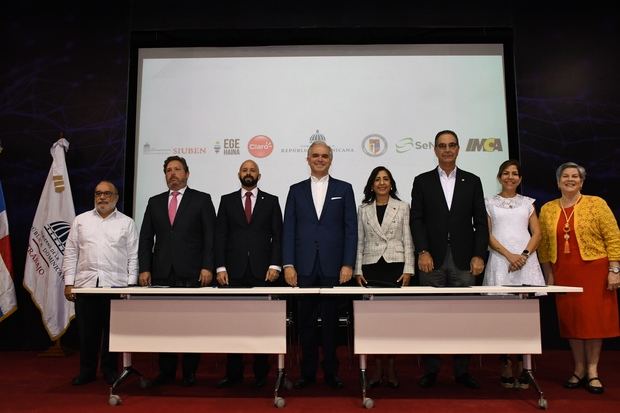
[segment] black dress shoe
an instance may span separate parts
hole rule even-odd
[[[232,387],[242,381],[240,380],[242,379],[234,379],[226,377],[225,378],[219,381],[216,386],[218,388],[228,388]]]
[[[300,378],[299,380],[294,383],[294,388],[297,389],[302,389],[316,382],[316,380],[311,378]]]
[[[573,374],[563,385],[564,388],[569,389],[575,389],[583,386],[587,383],[585,377],[581,378],[575,374]],[[573,377],[577,381],[572,381]]]
[[[157,377],[150,381],[149,386],[150,387],[160,386],[174,382],[174,381],[173,377],[163,374],[160,373]]]
[[[336,376],[332,376],[325,379],[325,383],[330,387],[334,389],[342,389],[344,386],[344,384],[340,378]]]
[[[604,387],[601,381],[601,386],[592,386],[591,383],[593,381],[599,381],[600,383],[600,379],[597,377],[593,377],[588,379],[586,386],[587,391],[593,394],[600,394],[604,393]]]
[[[475,389],[479,388],[480,386],[477,382],[470,374],[466,373],[455,378],[455,382],[462,384],[466,387],[468,388]]]
[[[92,376],[88,376],[78,375],[72,381],[72,385],[76,386],[81,385],[83,385],[94,381],[96,377]]]
[[[398,380],[394,380],[394,381],[387,380],[386,383],[387,387],[394,389],[396,389],[400,387],[400,384]]]
[[[367,384],[367,388],[375,388],[380,386],[382,382],[382,379],[371,379]]]
[[[421,377],[418,383],[419,386],[423,388],[428,388],[433,387],[436,383],[437,378],[437,374],[435,373],[427,373]]]
[[[266,377],[262,377],[258,378],[255,378],[254,385],[257,388],[261,388],[265,386],[266,382]]]
[[[196,383],[196,377],[195,373],[188,373],[190,374],[185,374],[182,379],[181,385],[185,387],[190,387],[195,385]]]

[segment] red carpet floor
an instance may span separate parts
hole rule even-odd
[[[230,389],[218,389],[214,386],[224,373],[225,359],[223,355],[203,355],[196,386],[188,388],[173,384],[154,389],[141,389],[136,378],[130,378],[118,389],[123,403],[114,407],[108,405],[108,386],[100,379],[87,385],[76,387],[69,383],[78,370],[78,354],[57,358],[38,357],[35,352],[0,352],[0,412],[81,412],[92,413],[117,411],[153,413],[162,412],[274,412],[272,384],[276,375],[272,371],[270,384],[261,389],[252,388],[252,377],[246,377],[246,382]],[[452,382],[450,357],[445,357],[439,384],[430,390],[417,387],[417,380],[421,372],[416,356],[397,356],[400,389],[378,388],[368,393],[375,401],[374,412],[439,412],[446,413],[485,412],[520,413],[538,411],[538,394],[531,388],[527,390],[504,389],[498,384],[499,362],[496,356],[473,356],[471,371],[483,387],[476,390],[466,389]],[[608,391],[602,395],[592,395],[583,389],[567,390],[560,385],[571,373],[570,353],[566,351],[550,351],[535,357],[535,375],[545,394],[550,412],[593,413],[620,413],[620,351],[604,351],[599,373]],[[320,381],[314,386],[301,390],[283,390],[280,395],[286,399],[286,407],[281,411],[290,413],[307,412],[362,412],[359,388],[357,360],[345,354],[343,349],[340,375],[345,382],[345,389],[333,390]],[[157,374],[157,357],[150,354],[135,354],[134,366],[149,378]],[[298,368],[292,366],[290,377],[296,380]]]

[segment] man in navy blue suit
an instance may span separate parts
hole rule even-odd
[[[307,157],[311,172],[310,178],[290,186],[285,209],[283,239],[283,264],[285,280],[292,287],[331,287],[347,283],[351,279],[356,256],[357,235],[356,208],[352,186],[348,183],[328,176],[333,157],[332,149],[323,141],[315,141],[309,147]],[[301,378],[295,384],[295,388],[302,388],[316,381],[320,344],[323,350],[323,369],[325,383],[334,388],[342,388],[344,383],[337,377],[338,362],[336,352],[336,344],[338,313],[338,301],[335,297],[307,295],[298,300],[298,321],[302,351]],[[322,319],[320,334],[316,329],[317,317]]]

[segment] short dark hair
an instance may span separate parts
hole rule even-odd
[[[118,194],[118,190],[116,185],[112,182],[108,180],[100,180],[95,187],[96,190],[96,187],[103,183],[107,183],[107,184],[111,185],[114,190],[115,194]]]
[[[183,166],[186,173],[188,173],[189,169],[186,161],[184,158],[177,156],[170,156],[164,161],[164,165],[163,169],[165,174],[167,167],[170,162],[175,161],[179,161]]]
[[[373,184],[379,172],[384,171],[386,172],[390,179],[391,184],[391,188],[389,194],[393,198],[399,200],[401,199],[397,195],[396,183],[390,171],[386,167],[382,166],[378,166],[372,170],[365,187],[364,188],[364,198],[362,203],[368,204],[372,202],[376,199],[376,195],[373,190]]]
[[[515,160],[510,159],[505,161],[500,165],[497,176],[498,180],[500,178],[504,170],[508,168],[510,166],[514,165],[517,169],[519,176],[522,177],[521,168],[520,163],[516,160]]]
[[[436,134],[434,142],[436,146],[437,144],[438,137],[444,134],[451,134],[456,140],[457,145],[459,145],[459,140],[457,135],[454,131],[450,130],[442,130]]]

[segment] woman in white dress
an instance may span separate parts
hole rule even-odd
[[[516,193],[522,179],[520,163],[515,160],[508,160],[501,164],[497,176],[502,188],[500,193],[485,200],[488,217],[490,255],[485,271],[483,285],[497,286],[522,285],[546,285],[536,254],[541,238],[540,224],[533,204],[535,200]],[[502,356],[501,384],[505,387],[512,387],[524,389],[529,387],[529,379],[523,374],[522,357],[518,357],[516,373],[516,381],[513,372],[513,364],[510,356]]]

